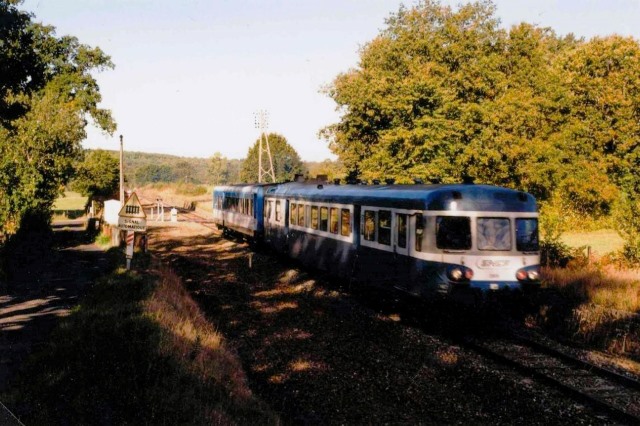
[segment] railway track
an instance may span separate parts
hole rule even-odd
[[[590,406],[625,424],[640,424],[640,382],[636,380],[582,360],[525,337],[515,335],[491,339],[463,338],[463,345],[498,363],[514,369],[522,374],[559,390],[580,402]]]

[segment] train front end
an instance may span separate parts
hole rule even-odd
[[[473,185],[451,191],[444,191],[434,198],[433,209],[424,212],[424,234],[429,234],[432,239],[425,237],[424,246],[430,248],[429,253],[418,253],[430,266],[431,273],[424,276],[430,283],[429,287],[440,293],[472,292],[485,294],[490,293],[536,290],[540,285],[540,255],[537,208],[534,198],[528,194],[504,188],[478,185]]]

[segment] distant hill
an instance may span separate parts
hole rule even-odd
[[[126,180],[136,186],[158,182],[188,182],[198,184],[210,184],[212,179],[209,173],[211,158],[182,157],[164,154],[125,151],[124,156],[124,171]],[[327,175],[330,179],[342,177],[342,167],[338,162],[327,160],[320,162],[303,162],[305,174],[311,177],[321,174]],[[228,183],[240,183],[240,172],[243,160],[233,159],[227,159],[227,175]],[[115,158],[119,158],[119,151],[107,150]]]
[[[155,182],[187,182],[199,184],[209,184],[211,179],[208,172],[211,159],[203,158],[173,156],[175,155],[138,152],[128,151],[124,153],[124,172],[127,181],[135,185],[142,185]],[[232,164],[236,163],[238,171],[243,160],[228,160]],[[109,151],[115,158],[119,158],[119,151]]]

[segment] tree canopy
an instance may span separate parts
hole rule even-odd
[[[105,132],[112,135],[116,126],[109,111],[97,107],[101,99],[99,88],[91,72],[113,67],[110,58],[99,49],[83,45],[73,36],[56,37],[54,28],[33,21],[33,16],[18,9],[16,0],[0,0],[0,241],[16,232],[27,213],[45,218],[50,217],[52,204],[60,191],[74,173],[74,162],[82,156],[81,141],[86,137],[85,128],[89,120]]]
[[[284,136],[271,132],[268,136],[269,145],[272,158],[275,176],[277,182],[281,182],[292,181],[296,174],[304,174],[304,166],[298,154],[293,147],[289,144]],[[258,166],[259,160],[260,140],[258,139],[248,152],[247,157],[243,163],[240,177],[243,182],[258,182]],[[268,159],[264,158],[265,164],[268,164]]]
[[[109,197],[116,197],[119,189],[119,160],[114,157],[110,152],[98,149],[87,151],[83,160],[76,167],[75,175],[70,184],[72,189],[82,194],[91,198],[96,198],[105,199]]]
[[[621,194],[639,194],[640,178],[632,171],[639,165],[640,123],[640,46],[637,40],[614,35],[587,41],[571,36],[559,37],[550,29],[524,23],[502,30],[495,15],[495,7],[490,1],[461,5],[456,10],[432,0],[424,0],[409,8],[403,6],[387,20],[386,28],[362,48],[358,66],[337,76],[326,92],[336,103],[342,118],[339,122],[324,129],[322,133],[351,176],[366,179],[394,178],[399,182],[409,182],[415,177],[458,183],[466,174],[475,177],[477,182],[497,184],[529,191],[544,203],[559,200],[569,209],[589,214],[606,214]]]

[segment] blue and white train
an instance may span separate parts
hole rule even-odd
[[[214,222],[224,231],[242,234],[311,267],[327,271],[336,276],[376,286],[391,287],[422,297],[429,297],[436,293],[450,294],[470,290],[480,293],[507,290],[524,290],[539,287],[539,269],[538,214],[535,200],[530,194],[495,186],[468,184],[440,185],[343,185],[295,183],[219,186],[213,192]]]

